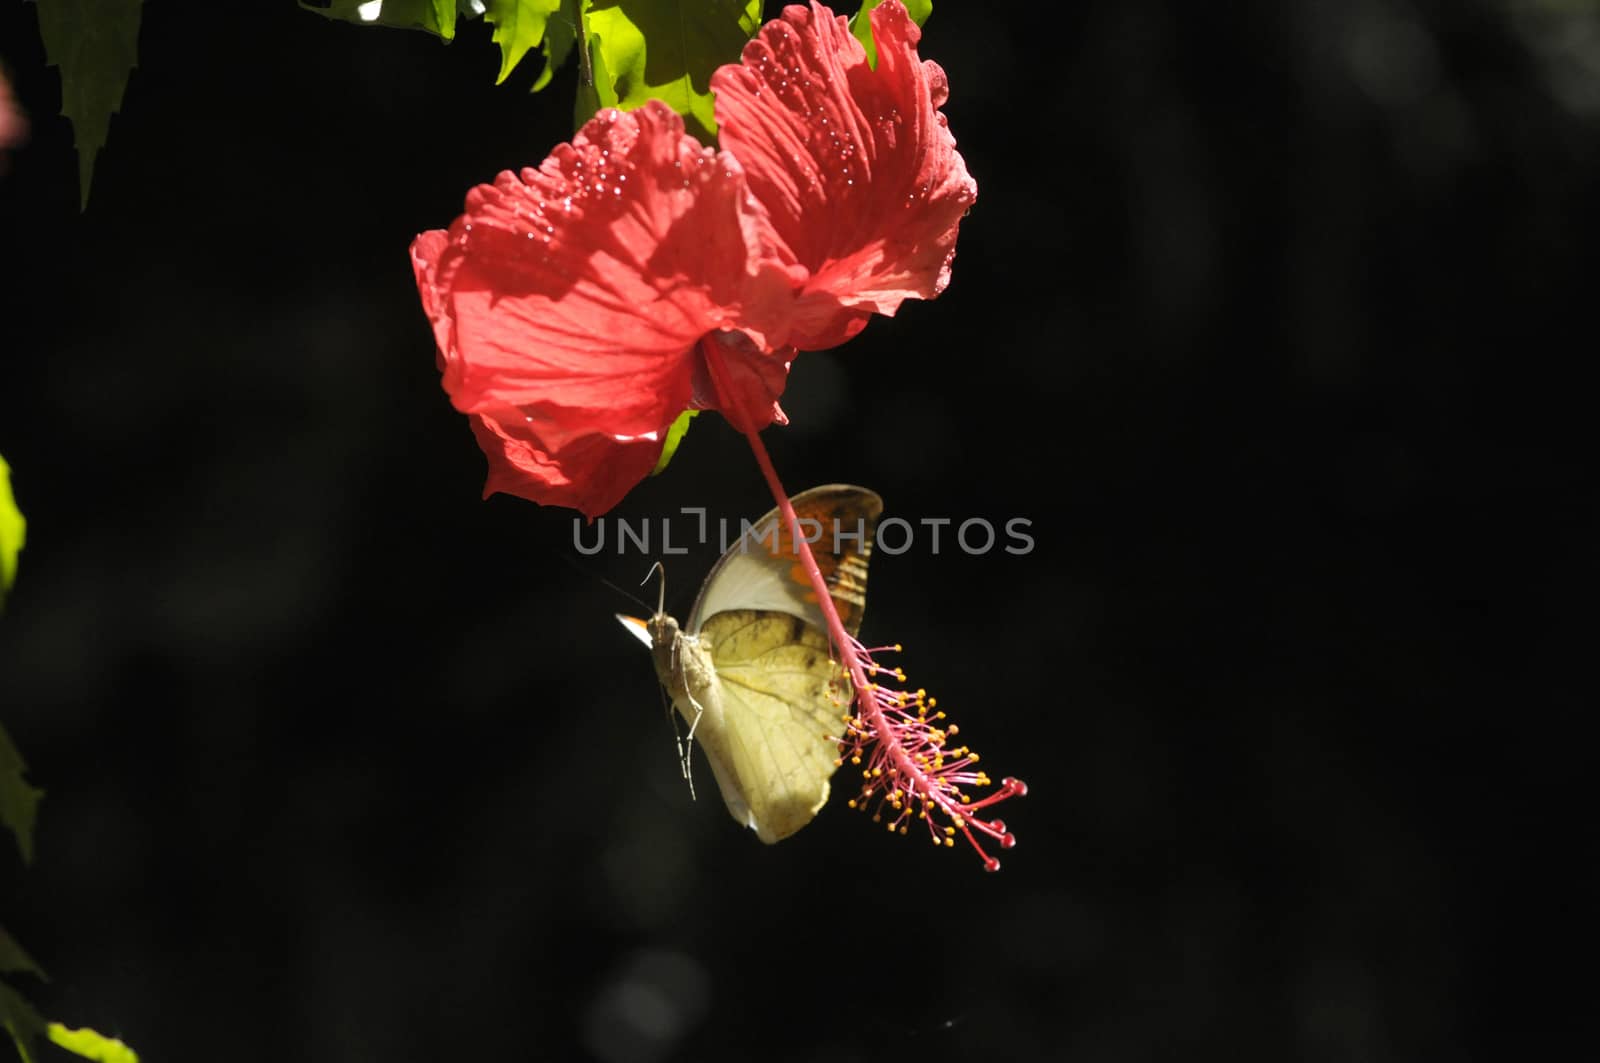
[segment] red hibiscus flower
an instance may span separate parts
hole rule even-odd
[[[685,133],[681,118],[656,101],[629,113],[605,110],[538,166],[473,189],[452,227],[420,234],[410,249],[423,304],[434,328],[444,386],[457,410],[467,414],[491,465],[485,489],[578,509],[591,517],[607,511],[656,465],[670,423],[686,408],[716,409],[746,435],[784,417],[777,404],[796,350],[832,347],[858,332],[872,313],[892,314],[903,299],[935,297],[947,283],[960,219],[977,195],[939,109],[948,94],[943,70],[915,54],[920,32],[895,0],[871,12],[878,62],[873,70],[842,19],[819,5],[788,7],[746,46],[741,61],[713,75],[721,151],[707,149]]]

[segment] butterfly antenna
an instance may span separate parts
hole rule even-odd
[[[610,580],[583,566],[567,555],[558,553],[556,556],[575,570],[590,578],[597,580],[609,588],[638,605],[641,609],[648,610],[651,606],[637,595]]]
[[[640,585],[647,583],[652,576],[660,576],[659,584],[658,605],[655,614],[659,616],[665,613],[664,607],[665,595],[665,574],[663,564],[659,560],[653,563]]]

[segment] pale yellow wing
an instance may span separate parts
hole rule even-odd
[[[774,611],[728,610],[707,618],[700,632],[700,642],[708,648],[716,671],[722,711],[720,721],[708,729],[703,718],[696,735],[706,753],[730,811],[769,844],[788,836],[807,824],[826,802],[839,751],[834,737],[843,731],[842,717],[850,698],[850,683],[830,656],[827,637],[821,630],[792,615]]]

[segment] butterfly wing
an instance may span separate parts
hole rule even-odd
[[[704,750],[731,816],[771,844],[806,825],[826,802],[837,756],[841,717],[851,697],[851,685],[833,659],[814,590],[799,563],[793,535],[775,508],[762,517],[721,557],[703,586],[684,629],[661,613],[649,622],[618,618],[653,649],[658,675]],[[883,501],[874,491],[836,483],[807,490],[791,500],[842,622],[852,635],[858,631],[864,611],[867,566]]]
[[[757,610],[777,612],[795,617],[823,631],[826,626],[813,589],[799,561],[791,528],[784,527],[776,507],[754,524],[718,561],[705,582],[689,616],[686,631],[701,632],[708,619],[727,610]],[[874,491],[853,485],[831,484],[806,490],[790,499],[794,509],[844,625],[853,636],[858,632],[864,612],[867,568],[883,501]]]
[[[702,714],[697,734],[731,815],[771,844],[807,825],[826,801],[838,751],[837,741],[829,738],[842,730],[841,716],[850,696],[850,684],[830,655],[827,637],[820,629],[784,612],[741,609],[720,612],[707,618],[697,642],[708,651],[716,674],[718,712]]]

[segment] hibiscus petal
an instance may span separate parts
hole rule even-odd
[[[453,392],[458,383],[450,381],[449,374],[455,371],[447,360],[445,351],[453,349],[452,340],[454,321],[446,295],[459,257],[451,256],[446,260],[448,274],[441,272],[439,265],[449,242],[449,234],[444,230],[432,230],[421,234],[413,241],[410,252],[414,272],[425,314],[429,318],[436,339],[438,369],[447,375],[445,386],[447,392]]]
[[[745,329],[766,346],[768,330],[783,329],[787,279],[762,252],[763,233],[737,161],[704,148],[684,133],[681,118],[656,102],[631,113],[602,112],[569,144],[560,145],[539,168],[507,173],[469,193],[465,211],[441,241],[435,233],[422,234],[413,250],[424,307],[434,324],[445,367],[445,387],[463,413],[542,401],[585,419],[585,430],[636,435],[669,425],[689,398],[690,351],[704,333],[722,327]]]
[[[443,386],[460,412],[484,416],[474,427],[492,465],[490,487],[556,504],[594,506],[600,497],[615,500],[651,467],[632,446],[618,468],[644,470],[619,489],[622,473],[611,469],[614,447],[630,440],[658,440],[693,397],[699,340],[710,331],[739,329],[761,351],[783,345],[798,278],[777,256],[762,208],[750,195],[738,160],[705,148],[685,133],[681,118],[657,101],[633,112],[603,111],[536,169],[504,174],[468,194],[465,213],[448,229],[422,233],[410,249],[421,301],[435,333]],[[742,390],[736,422],[749,425],[761,412],[755,398]],[[766,399],[767,423],[783,383],[781,373]]]
[[[582,437],[553,452],[535,432],[531,423],[514,417],[496,418],[479,414],[469,417],[473,432],[490,463],[483,497],[500,491],[543,504],[576,508],[591,518],[609,510],[654,468],[662,448],[660,438],[621,442],[597,433]]]
[[[794,260],[811,272],[789,342],[806,349],[836,345],[860,329],[869,313],[893,314],[904,298],[933,298],[947,286],[960,220],[976,198],[976,189],[939,108],[948,96],[947,78],[937,64],[917,59],[920,31],[897,0],[889,0],[870,12],[879,62],[874,71],[844,20],[819,5],[788,7],[746,46],[740,64],[723,67],[712,77],[721,146],[742,161],[750,186]]]

